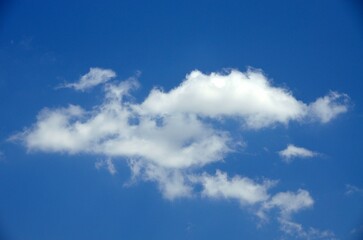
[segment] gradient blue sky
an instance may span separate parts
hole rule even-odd
[[[3,1],[0,5],[0,109],[0,238],[17,240],[82,239],[270,239],[361,239],[363,235],[363,155],[361,142],[363,113],[363,9],[359,1],[320,0],[316,1],[130,1],[105,0],[101,1],[19,1]],[[64,151],[35,150],[22,141],[8,140],[15,134],[31,128],[37,121],[37,115],[43,108],[56,109],[75,104],[89,110],[105,102],[103,85],[83,92],[57,87],[65,83],[76,82],[92,68],[111,69],[117,73],[114,83],[136,75],[140,87],[132,92],[132,102],[139,104],[145,100],[153,87],[163,88],[166,93],[179,85],[191,71],[197,69],[209,76],[210,72],[223,72],[231,68],[245,73],[250,67],[261,70],[274,87],[289,89],[295,98],[307,104],[334,91],[347,94],[350,100],[346,105],[348,110],[326,123],[315,121],[292,121],[287,124],[277,124],[256,130],[243,127],[243,120],[232,118],[208,122],[212,127],[229,133],[233,141],[244,141],[240,148],[224,155],[223,160],[190,170],[192,174],[214,176],[217,169],[228,174],[230,180],[237,175],[261,183],[262,179],[278,180],[278,184],[269,191],[270,198],[281,192],[296,192],[299,188],[308,191],[315,204],[294,214],[292,220],[304,228],[303,232],[289,234],[281,228],[279,209],[273,209],[267,213],[269,220],[265,222],[256,216],[255,207],[241,205],[237,199],[225,197],[210,197],[203,193],[203,186],[196,185],[192,197],[165,198],[157,183],[141,177],[126,187],[132,176],[126,157],[111,158],[118,173],[111,175],[106,168],[96,168],[108,155],[81,152],[74,154]],[[288,163],[277,153],[291,144],[316,152],[315,156],[295,158]],[[330,231],[325,237],[323,231]]]

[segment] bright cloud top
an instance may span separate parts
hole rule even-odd
[[[243,207],[254,207],[257,216],[265,218],[266,213],[273,208],[280,209],[281,219],[290,220],[290,215],[313,205],[313,200],[308,191],[270,193],[270,190],[278,181],[265,179],[262,183],[246,177],[235,176],[231,178],[228,174],[217,170],[214,176],[202,171],[203,166],[219,161],[223,161],[229,152],[234,150],[232,134],[220,127],[214,127],[215,120],[230,118],[243,123],[246,127],[256,129],[282,124],[287,124],[291,121],[309,121],[315,119],[323,123],[328,122],[348,109],[348,99],[346,95],[333,92],[308,104],[296,99],[291,92],[283,88],[274,87],[261,71],[251,69],[244,73],[234,69],[224,74],[218,73],[204,74],[199,71],[192,71],[180,85],[166,93],[154,88],[142,103],[130,102],[130,92],[138,86],[135,80],[107,83],[104,88],[105,96],[102,103],[88,110],[76,105],[53,109],[45,108],[38,114],[36,122],[24,131],[12,137],[21,141],[29,151],[58,152],[72,154],[84,153],[102,156],[108,159],[96,163],[97,168],[105,167],[112,174],[118,173],[112,161],[120,158],[126,160],[132,173],[132,180],[140,179],[156,182],[164,198],[171,199],[196,195],[196,186],[201,186],[200,195],[208,198],[237,200]],[[97,68],[92,69],[77,82],[66,86],[82,91],[110,80],[116,76],[114,71]],[[290,145],[279,154],[288,159],[295,157],[312,157],[315,153],[305,149]]]
[[[79,91],[83,91],[104,83],[115,77],[116,77],[116,73],[113,71],[109,69],[94,68],[90,68],[90,71],[86,74],[82,76],[78,82],[74,83],[65,84],[64,87],[73,88]]]
[[[315,156],[319,154],[317,153],[302,147],[298,147],[294,145],[290,144],[289,144],[286,149],[283,150],[279,152],[279,154],[283,159],[284,161],[289,162],[294,158],[310,158]]]
[[[139,107],[140,112],[151,114],[162,114],[166,115],[180,113],[192,113],[200,116],[204,116],[213,118],[220,117],[236,117],[244,121],[249,128],[257,128],[266,127],[276,123],[286,124],[292,120],[301,121],[309,119],[316,119],[324,123],[328,122],[340,114],[347,111],[347,103],[348,99],[346,95],[333,92],[327,96],[319,98],[314,102],[310,104],[306,104],[294,97],[291,92],[286,89],[272,86],[268,79],[261,71],[249,69],[246,73],[235,70],[231,70],[228,74],[212,73],[208,75],[196,70],[187,75],[185,80],[182,84],[168,92],[164,92],[155,88]]]

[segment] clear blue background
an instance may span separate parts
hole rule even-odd
[[[306,102],[310,102],[332,90],[348,93],[352,100],[350,112],[327,124],[297,124],[260,131],[237,132],[249,144],[244,152],[230,155],[226,162],[209,165],[206,170],[212,172],[217,168],[236,174],[253,178],[264,177],[281,180],[275,191],[295,190],[301,187],[309,190],[315,200],[314,208],[297,214],[295,220],[307,226],[333,230],[340,239],[359,239],[359,234],[351,234],[352,229],[362,227],[363,217],[363,198],[361,194],[345,195],[345,184],[363,187],[362,133],[363,107],[362,83],[363,77],[363,9],[359,1],[320,0],[267,1],[165,1],[97,0],[83,1],[17,1],[0,2],[0,150],[2,154],[0,161],[0,238],[17,240],[86,239],[278,239],[281,234],[276,223],[271,222],[258,229],[255,218],[235,202],[203,199],[181,199],[171,202],[162,198],[155,184],[141,182],[129,189],[122,186],[131,174],[123,161],[116,162],[119,174],[112,176],[104,170],[98,171],[93,167],[97,157],[85,155],[70,156],[57,154],[27,153],[23,147],[6,141],[9,136],[32,124],[38,112],[44,107],[61,107],[73,102],[89,108],[103,100],[100,88],[85,94],[53,89],[61,83],[75,81],[92,67],[110,68],[116,71],[120,80],[125,79],[140,70],[142,74],[140,78],[141,88],[134,94],[140,102],[153,86],[161,86],[167,90],[178,85],[190,70],[198,69],[204,72],[219,71],[225,68],[236,68],[244,71],[249,66],[262,69],[276,86],[287,86],[296,97]],[[323,153],[324,157],[308,160],[297,161],[289,165],[282,163],[276,152],[284,148],[289,142]]]

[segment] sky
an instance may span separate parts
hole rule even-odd
[[[117,239],[251,239],[256,240],[325,239],[359,240],[363,238],[363,156],[361,144],[363,112],[362,80],[363,76],[363,7],[359,1],[326,0],[284,1],[206,1],[202,0],[186,1],[105,0],[75,1],[14,0],[0,2],[0,177],[0,239],[8,240]]]

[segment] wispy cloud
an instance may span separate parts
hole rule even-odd
[[[298,191],[294,192],[281,192],[276,194],[263,204],[262,207],[258,213],[264,217],[265,217],[266,211],[268,211],[272,208],[276,208],[279,209],[279,215],[277,218],[282,233],[290,239],[299,239],[314,240],[318,239],[331,240],[337,240],[337,238],[333,232],[329,230],[321,230],[316,228],[310,227],[304,227],[303,225],[292,220],[293,214],[305,209],[312,208],[315,202],[309,192],[303,189],[299,189]]]
[[[347,195],[351,195],[356,194],[363,195],[363,189],[353,185],[347,184],[346,185],[346,189],[345,194]]]
[[[72,88],[78,91],[84,91],[98,85],[106,83],[106,82],[115,77],[116,77],[116,73],[112,70],[108,69],[96,68],[90,68],[90,71],[86,74],[81,77],[78,82],[72,83],[67,83],[59,87]]]
[[[280,226],[281,231],[291,239],[291,238],[296,239],[317,240],[318,239],[323,240],[321,239],[328,240],[339,240],[336,236],[332,231],[328,230],[320,230],[312,227],[306,228],[300,224],[284,218],[280,218],[279,220]]]
[[[299,212],[305,209],[312,208],[314,204],[314,200],[308,191],[303,189],[299,189],[295,192],[290,191],[271,194],[271,188],[277,185],[278,181],[266,180],[258,182],[246,177],[236,176],[231,178],[225,173],[217,170],[215,175],[211,175],[204,173],[198,177],[194,176],[190,177],[195,181],[199,182],[202,186],[202,196],[208,198],[234,200],[239,202],[242,208],[250,208],[261,221],[269,221],[268,213],[273,209],[278,210],[278,215],[276,219],[280,226],[282,233],[292,239],[303,239],[312,240],[316,239],[335,240],[337,239],[334,233],[329,230],[321,230],[311,227],[305,228],[302,224],[294,222],[292,219],[294,214]]]
[[[113,163],[112,159],[109,158],[105,160],[102,160],[95,162],[95,168],[97,169],[106,168],[111,175],[115,175],[117,172],[117,171]]]
[[[106,167],[111,174],[116,174],[116,169],[112,160],[121,159],[126,160],[130,168],[134,180],[139,179],[156,182],[163,196],[170,200],[182,197],[188,197],[198,194],[204,197],[219,199],[231,199],[240,202],[242,206],[253,207],[257,216],[265,216],[273,208],[278,209],[282,218],[290,220],[292,214],[312,206],[314,202],[307,190],[280,192],[272,194],[270,190],[279,181],[266,179],[258,181],[246,177],[236,176],[229,177],[227,173],[217,170],[215,175],[205,174],[203,167],[212,163],[225,160],[235,146],[233,137],[223,126],[216,128],[212,122],[225,118],[235,119],[245,126],[256,130],[281,124],[287,124],[291,121],[308,121],[315,120],[325,123],[347,110],[347,95],[334,92],[311,103],[304,103],[296,98],[286,89],[273,86],[261,71],[250,69],[245,73],[234,69],[224,74],[218,73],[203,74],[199,71],[192,71],[181,84],[167,93],[155,88],[140,104],[131,101],[130,94],[138,85],[135,80],[109,83],[104,86],[105,96],[101,103],[88,110],[76,105],[53,109],[45,108],[38,114],[37,121],[25,130],[10,138],[21,141],[29,151],[56,152],[72,154],[86,153],[106,156],[107,160],[95,163],[96,168]],[[113,71],[96,68],[91,68],[90,72],[80,78],[79,82],[65,85],[81,91],[106,82],[117,75]],[[312,157],[316,152],[290,145],[280,153],[287,159],[295,157]]]
[[[351,235],[355,235],[357,237],[361,237],[359,238],[360,240],[362,236],[363,238],[363,225],[361,225],[357,227],[352,229],[350,232]]]
[[[294,145],[290,144],[285,149],[278,152],[279,154],[285,162],[290,162],[295,158],[310,158],[318,155],[318,153],[307,149],[302,147],[298,147]]]

